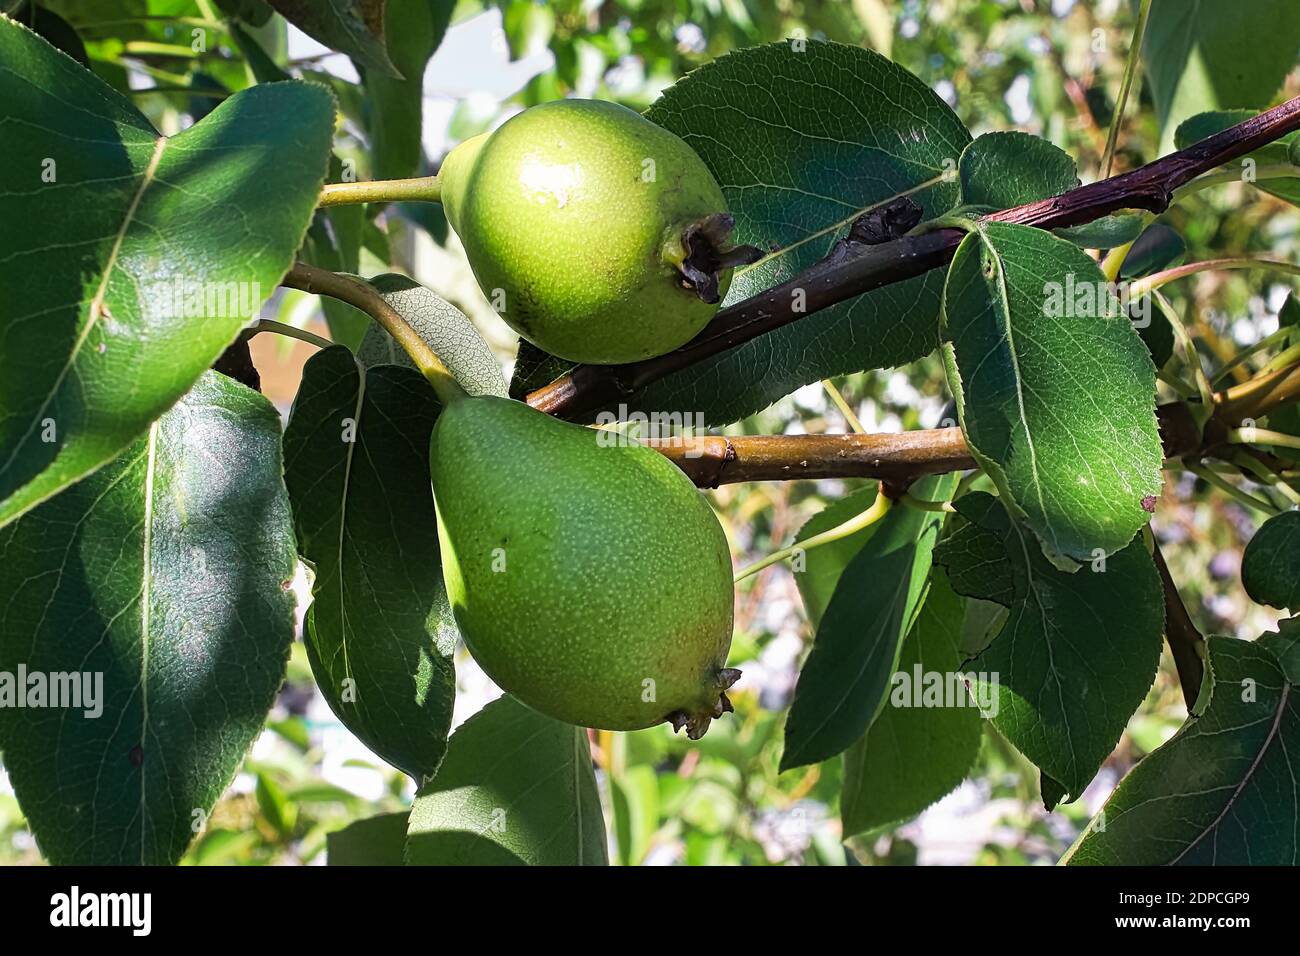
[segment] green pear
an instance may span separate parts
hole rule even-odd
[[[735,222],[726,212],[723,193],[703,162],[683,140],[626,107],[608,102],[570,99],[539,105],[514,116],[495,131],[464,142],[448,155],[439,173],[440,199],[482,289],[509,325],[538,347],[571,361],[605,364],[630,362],[669,352],[693,338],[715,313],[735,265],[756,260],[758,249],[724,244]]]
[[[539,712],[580,726],[629,731],[667,721],[695,738],[731,706],[724,693],[740,673],[725,666],[734,624],[732,566],[724,533],[709,504],[689,479],[663,456],[616,433],[566,423],[512,400],[482,395],[453,401],[440,415],[432,435],[430,460],[445,584],[457,624],[474,659],[499,686]]]

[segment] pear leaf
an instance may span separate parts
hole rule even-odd
[[[409,816],[409,812],[392,812],[378,815],[359,820],[327,835],[327,865],[332,866],[403,866]]]
[[[1200,716],[1191,716],[1173,738],[1142,760],[1123,781],[1065,859],[1070,865],[1295,865],[1300,862],[1300,790],[1300,693],[1296,668],[1284,669],[1268,644],[1211,636],[1206,641],[1214,687],[1208,706]],[[1300,634],[1273,638],[1290,646],[1300,641]]]
[[[1300,612],[1300,511],[1288,511],[1270,518],[1262,525],[1249,542],[1243,554],[1241,573],[1243,584],[1251,599],[1259,603]]]
[[[961,185],[961,204],[1000,210],[1058,195],[1080,184],[1075,161],[1066,153],[1045,139],[1018,131],[999,131],[978,136],[963,152],[958,167]]]
[[[1296,63],[1296,52],[1300,45],[1300,6],[1271,0],[1235,0],[1231,4],[1199,0],[1154,0],[1142,44],[1142,63],[1162,130],[1161,153],[1172,149],[1175,129],[1183,120],[1202,111],[1244,107],[1268,106]]]
[[[398,79],[383,71],[365,70],[363,80],[369,103],[369,128],[373,158],[372,177],[378,180],[405,178],[417,175],[423,156],[421,136],[422,128],[423,78],[428,62],[441,43],[450,22],[455,4],[454,0],[395,0],[386,4],[384,19],[389,55],[403,78]]]
[[[949,380],[970,451],[997,485],[1004,504],[1037,535],[1048,558],[1062,567],[1122,549],[1147,522],[1161,488],[1163,453],[1155,415],[1155,370],[1149,352],[1127,318],[1108,310],[1108,284],[1094,261],[1080,249],[1039,229],[989,222],[964,238],[950,266],[944,293],[945,354]]]
[[[117,457],[192,386],[252,319],[291,264],[313,214],[326,169],[333,127],[333,103],[326,90],[299,82],[257,85],[223,100],[204,120],[172,137],[162,137],[129,100],[27,29],[0,16],[0,102],[4,102],[6,151],[13,170],[30,170],[29,179],[0,195],[0,299],[7,304],[0,330],[0,527]]]
[[[21,806],[46,859],[56,865],[176,864],[259,733],[283,680],[294,631],[294,597],[290,587],[296,563],[291,514],[282,476],[279,415],[267,399],[217,372],[206,372],[185,396],[112,463],[0,531],[0,729],[0,747]],[[48,688],[81,693],[81,706],[36,706],[29,693],[36,674]],[[15,685],[4,679],[22,668],[28,675],[27,707],[14,706]]]
[[[829,253],[853,219],[867,209],[909,190],[928,218],[948,212],[957,202],[958,187],[949,175],[971,137],[955,114],[923,81],[876,52],[831,42],[809,41],[805,44],[774,43],[733,52],[697,69],[667,90],[646,115],[684,139],[699,155],[721,187],[737,227],[732,240],[778,252],[764,261],[736,272],[725,302],[732,303],[781,282]],[[709,425],[730,423],[758,411],[802,385],[844,373],[903,364],[935,349],[941,277],[929,274],[863,294],[673,374],[626,400],[631,408],[701,411]]]
[[[881,706],[904,639],[913,623],[926,588],[933,549],[943,523],[943,514],[897,505],[866,530],[871,533],[845,567],[817,627],[813,648],[802,670],[785,727],[785,746],[780,765],[782,771],[823,760],[842,752],[864,733]],[[913,486],[911,494],[923,500],[945,501],[957,487],[957,474],[927,477]]]
[[[805,553],[803,570],[796,572],[795,578],[809,621],[815,626],[819,624],[846,566],[871,538],[877,529],[874,524],[856,532],[825,543]],[[834,528],[867,510],[875,501],[878,491],[878,482],[869,482],[863,487],[831,503],[808,519],[795,536],[796,545]]]
[[[929,591],[912,630],[905,641],[886,702],[864,735],[845,752],[841,812],[844,836],[858,834],[911,817],[954,789],[965,777],[976,759],[982,735],[982,718],[959,675],[962,658],[960,647],[966,601],[952,590],[941,568],[932,571]],[[926,690],[937,680],[958,695],[949,699]]]
[[[1156,567],[1140,538],[1118,552],[1071,573],[1052,566],[1025,528],[1013,522],[997,498],[978,492],[961,497],[955,507],[968,522],[938,546],[935,557],[961,592],[980,599],[1006,599],[1004,570],[987,560],[999,547],[1015,586],[1007,620],[999,633],[967,667],[974,673],[976,699],[996,703],[990,710],[994,724],[1010,742],[1073,797],[1078,797],[1117,743],[1127,723],[1153,683],[1160,656],[1164,624],[1163,593]]]
[[[340,720],[383,759],[421,781],[433,775],[445,752],[455,694],[453,655],[458,635],[442,580],[436,521],[425,452],[440,406],[428,382],[414,370],[389,365],[363,370],[348,350],[334,346],[309,359],[285,435],[286,476],[303,557],[315,567],[314,598],[305,623],[305,644],[319,688]]]
[[[404,319],[443,361],[459,384],[472,395],[488,394],[505,397],[508,390],[499,362],[469,318],[457,308],[410,278],[397,274],[384,274],[367,280]],[[384,329],[373,324],[360,345],[358,356],[363,365],[396,364],[414,368],[414,364],[406,353]]]
[[[390,58],[384,40],[385,10],[388,0],[266,0],[270,5],[287,20],[327,47],[347,54],[359,63],[398,79],[403,76]],[[392,0],[403,6],[403,0]]]
[[[462,725],[451,738],[447,756],[437,776],[418,793],[410,814],[406,859],[409,865],[604,865],[608,864],[606,832],[585,729],[545,717],[507,696],[492,702]]]

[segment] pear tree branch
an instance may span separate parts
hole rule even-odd
[[[951,427],[893,433],[674,437],[644,441],[679,466],[699,487],[710,488],[725,484],[751,481],[862,477],[877,478],[902,491],[922,476],[977,468],[959,428]],[[1180,401],[1162,405],[1157,411],[1166,459],[1174,459],[1201,451],[1202,436],[1191,406]]]
[[[957,427],[895,433],[671,437],[644,441],[676,464],[702,489],[726,484],[751,481],[862,477],[879,479],[902,491],[922,476],[978,467]],[[1229,462],[1242,446],[1241,422],[1265,416],[1269,411],[1300,400],[1300,368],[1300,364],[1264,374],[1214,395],[1215,409],[1202,427],[1199,403],[1178,401],[1161,404],[1156,411],[1166,460],[1197,457],[1221,457]]]

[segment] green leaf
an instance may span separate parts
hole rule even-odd
[[[1142,63],[1163,132],[1161,151],[1167,152],[1173,141],[1173,131],[1185,118],[1209,109],[1266,106],[1278,91],[1287,73],[1294,68],[1300,43],[1300,6],[1275,0],[1235,0],[1232,4],[1207,0],[1154,0],[1142,47]]]
[[[785,42],[736,51],[695,70],[663,94],[646,115],[683,138],[701,157],[720,184],[737,224],[734,240],[784,252],[735,276],[727,299],[730,303],[772,286],[826,255],[859,212],[953,169],[970,136],[955,115],[927,85],[878,53],[816,40],[798,51]],[[648,409],[687,409],[702,412],[709,424],[724,424],[750,415],[804,384],[852,371],[903,364],[929,353],[937,344],[939,277],[932,274],[876,290],[777,330],[653,384],[629,403]],[[930,218],[950,210],[959,190],[954,182],[939,182],[912,195]]]
[[[1289,292],[1279,312],[1278,318],[1280,327],[1289,327],[1295,330],[1300,330],[1300,299],[1295,292]]]
[[[522,0],[506,0],[502,5],[502,24],[509,47],[511,59],[515,60],[546,52],[554,32],[556,14],[549,5]]]
[[[1224,637],[1211,637],[1206,641],[1214,687],[1208,707],[1200,717],[1192,717],[1171,740],[1145,758],[1124,780],[1065,860],[1072,865],[1295,865],[1300,862],[1300,802],[1296,782],[1300,777],[1300,697],[1295,670],[1287,674],[1267,647]]]
[[[958,591],[984,600],[1003,592],[1004,573],[992,569],[983,587],[969,556],[984,558],[1000,544],[1015,581],[1015,593],[1004,628],[967,668],[976,673],[975,689],[978,701],[996,700],[995,726],[1029,759],[1077,799],[1117,743],[1128,720],[1150,688],[1160,659],[1164,618],[1162,586],[1152,560],[1140,538],[1122,550],[1072,574],[1051,566],[1027,531],[1012,522],[999,500],[984,493],[971,493],[956,501],[957,512],[969,521],[938,546],[934,560],[947,569]]]
[[[1293,684],[1300,683],[1300,616],[1280,620],[1278,632],[1266,632],[1256,639],[1255,644],[1268,650],[1275,656],[1288,680]]]
[[[468,720],[452,737],[446,758],[436,777],[418,794],[411,810],[406,859],[412,865],[604,865],[608,863],[605,828],[585,729],[544,717],[509,697],[501,697]]]
[[[636,865],[642,862],[651,845],[660,820],[659,792],[658,779],[654,768],[646,765],[629,766],[620,776],[610,778],[611,811],[621,865]]]
[[[1113,249],[1136,240],[1143,230],[1146,220],[1142,214],[1132,213],[1121,213],[1106,216],[1092,222],[1070,227],[1058,228],[1051,231],[1056,235],[1084,249]]]
[[[1120,279],[1125,282],[1175,266],[1186,256],[1187,243],[1177,231],[1162,223],[1153,223],[1136,238],[1121,266]],[[1167,315],[1148,296],[1137,302],[1129,303],[1129,317],[1147,348],[1156,370],[1163,369],[1174,355],[1175,333]]]
[[[1174,135],[1174,144],[1180,150],[1257,115],[1259,111],[1235,109],[1200,113],[1187,119],[1178,126]],[[1249,159],[1255,166],[1293,164],[1292,151],[1300,146],[1300,133],[1293,132],[1260,148],[1226,167],[1240,169],[1245,182]],[[1296,168],[1294,176],[1274,179],[1253,180],[1258,188],[1293,204],[1300,205],[1300,168]]]
[[[83,42],[73,25],[53,11],[29,1],[21,3],[9,14],[13,20],[30,28],[54,46],[87,69],[92,68]]]
[[[397,311],[445,364],[460,385],[473,395],[489,394],[505,397],[507,386],[499,363],[469,318],[457,308],[409,278],[398,274],[384,274],[368,280],[391,307]],[[367,334],[360,347],[359,357],[364,365],[397,364],[414,368],[414,363],[386,331],[376,325]]]
[[[242,20],[255,26],[263,26],[273,14],[273,10],[265,0],[216,0],[216,7],[229,16]]]
[[[966,597],[966,611],[960,646],[963,660],[970,660],[978,656],[1000,633],[1009,615],[1008,606],[996,601]],[[957,588],[958,592],[966,594],[967,588]],[[947,570],[950,576],[954,568],[951,564]]]
[[[288,485],[303,557],[315,566],[314,598],[305,625],[305,645],[320,690],[341,721],[381,758],[421,781],[433,775],[445,752],[455,694],[453,655],[458,634],[442,580],[436,522],[425,451],[440,406],[429,384],[416,371],[388,365],[362,371],[349,351],[336,347],[318,353],[307,362],[284,440]]]
[[[266,0],[269,4],[287,20],[328,48],[345,53],[363,65],[397,78],[403,76],[390,58],[384,43],[385,0]],[[391,0],[400,4],[404,0]]]
[[[376,180],[406,178],[417,174],[423,155],[421,143],[423,91],[423,77],[429,60],[440,44],[449,25],[455,0],[405,0],[387,4],[384,15],[389,54],[404,78],[398,79],[378,71],[364,71],[364,84],[369,100],[370,112],[368,125],[373,162],[372,175]]]
[[[1040,772],[1040,794],[1044,807],[1049,813],[1055,810],[1068,795],[1066,788],[1061,784],[1044,772]]]
[[[843,571],[818,626],[813,648],[803,667],[785,727],[785,746],[780,765],[782,771],[824,760],[845,750],[865,731],[880,708],[903,641],[913,623],[927,583],[932,552],[942,526],[943,515],[898,504],[871,527],[872,533]],[[931,501],[946,501],[957,487],[957,474],[924,478],[910,491],[915,497]]]
[[[1080,185],[1075,161],[1066,153],[1048,141],[1024,132],[1009,131],[987,133],[975,139],[962,153],[959,163],[962,204],[1001,210],[1058,195]]]
[[[117,460],[0,532],[0,743],[8,772],[42,852],[52,864],[172,864],[178,860],[230,780],[259,731],[283,679],[294,630],[294,599],[289,587],[296,561],[289,502],[281,479],[280,417],[268,400],[219,373],[210,372]],[[20,666],[31,674],[94,674],[97,717],[87,717],[85,707],[16,707],[6,697],[6,675],[16,675]]]
[[[1300,511],[1288,511],[1270,518],[1261,526],[1245,548],[1241,569],[1242,582],[1251,599],[1259,603],[1300,612]]]
[[[965,237],[950,267],[944,295],[945,354],[949,379],[969,448],[999,488],[1003,501],[1040,537],[1044,552],[1056,562],[1087,559],[1123,548],[1149,519],[1150,498],[1160,493],[1163,455],[1155,414],[1155,370],[1147,350],[1127,318],[1106,312],[1108,284],[1094,261],[1080,249],[1043,231],[1017,225],[987,224]]]
[[[231,36],[256,81],[260,83],[287,81],[293,78],[268,53],[256,37],[236,23],[231,23],[229,27]]]
[[[977,524],[973,529],[963,524],[946,538],[940,547],[940,562],[947,568],[946,575],[956,592],[1007,607],[1015,602],[1017,588],[1017,573],[1007,559],[1006,547],[997,535],[986,533]],[[964,497],[956,507],[962,516],[971,513],[981,518],[989,505],[983,498]]]
[[[7,117],[5,151],[14,168],[32,170],[30,183],[0,197],[0,299],[8,304],[0,327],[0,527],[116,457],[192,385],[252,318],[293,261],[320,191],[332,132],[334,108],[326,91],[299,83],[257,86],[228,97],[205,120],[169,139],[161,137],[129,101],[26,29],[0,18],[0,96]]]
[[[930,700],[921,696],[928,681],[940,680],[951,684],[963,661],[960,647],[966,604],[952,589],[941,569],[933,570],[929,592],[903,647],[885,704],[865,734],[844,755],[845,775],[840,802],[844,838],[912,817],[955,788],[965,778],[978,753],[982,732],[981,713],[967,695],[965,685],[957,678],[960,698]]]
[[[1121,278],[1128,280],[1146,276],[1180,264],[1187,252],[1187,242],[1177,231],[1165,224],[1157,222],[1148,227],[1137,239],[1125,258],[1120,274]],[[1158,310],[1152,310],[1157,314],[1163,314]]]
[[[980,136],[965,149],[959,163],[962,204],[995,211],[1057,196],[1080,185],[1075,159],[1045,139],[1018,131],[988,133]],[[1081,247],[1110,249],[1134,240],[1142,230],[1144,221],[1138,213],[1107,216],[1088,224],[1054,230],[1055,234]]]
[[[262,819],[272,827],[281,838],[287,838],[292,834],[297,816],[297,806],[289,800],[284,790],[267,771],[257,773],[255,796]]]
[[[804,553],[804,569],[795,573],[795,580],[811,624],[818,625],[846,566],[871,538],[877,529],[875,524],[856,532],[824,544]],[[798,544],[834,528],[867,510],[877,498],[878,483],[872,482],[850,494],[833,502],[812,517],[801,527],[794,540]]]
[[[381,814],[357,821],[339,830],[329,833],[326,838],[328,866],[403,866],[409,818],[408,811]]]
[[[1145,316],[1139,313],[1139,317],[1132,321],[1147,349],[1153,364],[1158,370],[1163,369],[1172,357],[1174,352],[1175,338],[1173,327],[1168,317],[1162,309],[1156,307],[1149,297],[1145,297],[1139,305],[1145,312]],[[1130,307],[1130,315],[1134,314],[1134,308]]]
[[[442,206],[438,203],[412,201],[392,204],[396,211],[404,220],[413,224],[428,234],[435,244],[445,247],[450,231],[450,227]],[[421,158],[421,168],[428,168],[427,158]]]

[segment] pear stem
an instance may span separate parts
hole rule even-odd
[[[456,381],[444,363],[403,317],[370,285],[357,279],[298,262],[290,270],[281,281],[282,285],[315,294],[327,295],[345,302],[366,313],[387,331],[409,355],[417,368],[430,383],[445,406],[466,396],[466,392]]]
[[[873,504],[869,508],[841,524],[788,547],[772,553],[743,569],[734,576],[734,584],[746,578],[799,552],[805,552],[822,545],[841,539],[866,528],[883,518],[891,508],[892,503],[881,484]]]
[[[855,412],[842,393],[835,385],[831,379],[826,379],[821,382],[825,390],[832,401],[845,419],[846,423],[852,432],[856,434],[865,434],[865,429]]]
[[[349,204],[406,201],[419,201],[440,202],[441,188],[439,176],[432,176],[406,179],[333,183],[325,184],[319,202],[320,208]]]

